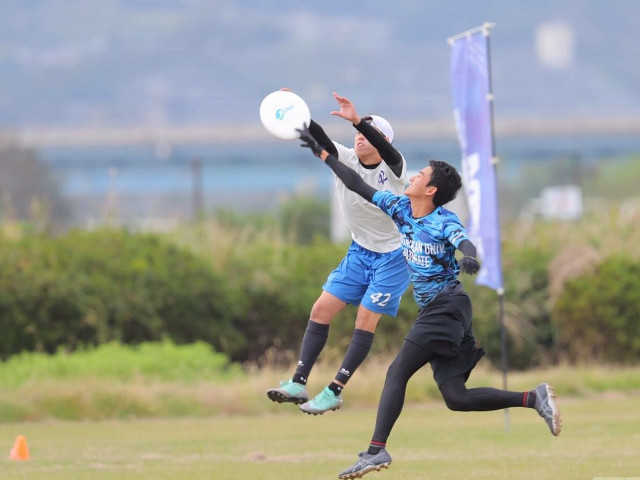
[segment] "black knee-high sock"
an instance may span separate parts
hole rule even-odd
[[[306,384],[309,375],[314,364],[325,345],[327,340],[330,325],[317,323],[309,319],[303,338],[301,346],[300,354],[295,373],[293,377],[293,381],[302,384]]]
[[[352,339],[347,349],[344,359],[335,379],[345,385],[367,356],[371,349],[374,337],[374,333],[360,329],[354,329]],[[333,382],[330,387],[336,389],[335,393],[339,394],[343,387]]]

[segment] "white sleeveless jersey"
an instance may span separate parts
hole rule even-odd
[[[395,250],[401,246],[400,234],[396,226],[389,216],[378,207],[347,188],[334,173],[335,194],[345,219],[351,231],[352,239],[361,246],[374,252],[385,253]],[[366,183],[378,190],[388,190],[399,196],[404,193],[406,181],[406,160],[402,157],[402,173],[398,179],[389,166],[383,161],[374,169],[367,169],[362,166],[354,150],[335,142],[334,143],[338,151],[338,160],[355,170]]]

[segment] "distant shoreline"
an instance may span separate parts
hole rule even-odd
[[[29,148],[69,148],[134,145],[156,145],[164,143],[172,145],[223,144],[261,144],[282,142],[268,134],[257,120],[255,123],[235,124],[214,123],[205,125],[179,126],[83,127],[48,127],[8,128],[0,129],[0,146],[8,144]],[[610,117],[525,118],[495,119],[495,136],[506,137],[606,135],[640,135],[640,116],[608,116]],[[432,140],[457,138],[452,118],[432,121],[418,120],[393,121],[397,140]],[[325,125],[326,131],[333,138],[340,141],[350,137],[345,129],[332,125]]]

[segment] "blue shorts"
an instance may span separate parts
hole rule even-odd
[[[361,304],[371,311],[393,316],[397,314],[402,296],[408,286],[410,281],[408,268],[401,248],[387,253],[377,253],[364,248],[353,241],[347,253],[339,265],[328,277],[322,288],[346,303],[357,306]]]

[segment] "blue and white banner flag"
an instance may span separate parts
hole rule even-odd
[[[476,283],[492,288],[501,293],[503,288],[501,253],[501,242],[497,195],[497,185],[493,154],[492,118],[488,48],[488,30],[483,29],[474,33],[459,36],[452,41],[451,82],[455,121],[462,153],[462,171],[469,211],[468,232],[478,251],[481,266]]]

